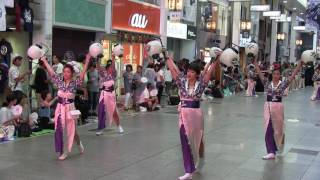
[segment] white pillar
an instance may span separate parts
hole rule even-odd
[[[313,40],[313,50],[318,51],[317,49],[317,47],[318,37],[317,39],[318,35],[316,28],[314,31]],[[318,53],[320,52],[316,52]]]
[[[35,29],[33,33],[33,43],[42,43],[49,47],[49,52],[46,53],[48,57],[51,61],[52,51],[52,41],[53,21],[53,1],[38,1],[41,3],[34,5],[34,10],[39,14],[36,14],[35,20],[34,25],[35,23]]]
[[[241,10],[241,2],[233,2],[232,10],[233,8],[232,15],[232,43],[238,45],[239,45],[240,39],[240,26]]]
[[[270,63],[271,65],[274,61],[275,63],[276,58],[277,46],[277,40],[276,35],[277,37],[278,24],[277,22],[273,20],[272,23],[272,30],[270,40],[271,40],[270,53]],[[278,8],[279,0],[273,0],[273,10],[278,10]]]
[[[167,1],[161,1],[160,6],[161,10],[160,15],[160,33],[161,37],[160,37],[162,42],[165,47],[167,46],[167,10],[168,4],[167,6]]]
[[[112,32],[112,2],[111,0],[107,0],[106,3],[105,9],[106,7],[105,14],[105,30],[107,34],[111,34]]]
[[[260,14],[262,13],[258,12],[251,11],[251,18],[250,16],[252,26],[251,29],[251,33],[250,33],[252,37],[252,39],[254,39],[258,44],[259,40],[259,26]],[[252,0],[252,4],[260,4],[260,0]]]
[[[296,50],[296,31],[292,28],[297,25],[296,16],[296,12],[293,12],[291,16],[292,21],[291,22],[291,29],[290,46],[290,56],[289,61],[291,62],[295,62],[296,60],[296,52],[295,54]]]

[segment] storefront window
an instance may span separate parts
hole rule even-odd
[[[226,6],[224,6],[217,4],[209,2],[204,2],[206,3],[201,3],[200,8],[201,17],[200,22],[200,28],[205,31],[214,32],[220,35],[226,36],[227,34],[227,28],[228,10]]]
[[[168,0],[168,7],[170,11],[177,11],[182,10],[182,0]]]
[[[218,29],[220,29],[220,35],[225,36],[227,36],[228,31],[227,28],[228,21],[227,23],[228,15],[228,11],[227,7],[219,5],[219,11],[218,9],[219,17]]]
[[[148,3],[155,5],[160,6],[160,0],[139,0],[137,1]]]

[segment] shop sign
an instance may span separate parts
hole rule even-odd
[[[240,34],[240,38],[239,47],[245,47],[247,43],[251,42],[251,38],[252,39],[250,35],[244,34]]]
[[[187,26],[186,24],[170,22],[171,21],[167,21],[167,37],[177,38],[182,39],[187,39]]]
[[[147,21],[146,15],[142,15],[142,14],[135,13],[131,18],[131,26],[133,27],[142,28],[142,29],[146,28],[146,27],[148,23],[148,19]]]
[[[250,10],[250,11],[259,12],[270,11],[270,5],[251,5]]]
[[[197,35],[196,31],[196,27],[194,26],[193,26],[188,25],[187,28],[187,39],[194,40],[196,40],[196,33]]]
[[[146,34],[156,35],[160,35],[160,7],[153,5],[149,5],[145,3],[141,3],[131,0],[114,0],[112,4],[112,29],[132,32]]]
[[[170,11],[169,14],[169,19],[171,22],[176,21],[174,22],[179,22],[181,19],[182,14],[181,11]]]
[[[307,2],[308,4],[307,0],[298,0],[299,3],[306,8],[307,6]]]

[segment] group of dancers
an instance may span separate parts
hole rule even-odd
[[[166,58],[165,62],[170,71],[175,82],[178,87],[181,101],[178,107],[179,113],[179,129],[185,173],[183,176],[179,177],[180,180],[192,179],[194,173],[199,172],[205,163],[204,156],[204,116],[200,107],[201,97],[211,78],[220,60],[220,52],[216,57],[202,69],[200,64],[196,62],[190,63],[186,74],[180,71],[174,62],[172,58]],[[48,62],[45,56],[40,59],[44,64],[52,80],[58,89],[58,104],[55,111],[55,150],[59,154],[58,160],[65,160],[70,152],[75,141],[81,154],[84,154],[84,147],[80,139],[76,126],[77,116],[72,115],[71,111],[75,110],[74,101],[75,94],[77,87],[81,85],[90,62],[91,56],[87,54],[84,67],[80,75],[76,76],[73,67],[67,63],[64,67],[62,75],[55,74],[51,66]],[[281,153],[284,146],[284,106],[282,102],[285,90],[301,68],[303,61],[299,61],[298,65],[290,77],[281,82],[281,74],[279,69],[273,69],[271,81],[264,77],[255,58],[253,65],[250,69],[251,72],[255,69],[265,88],[266,95],[264,107],[265,142],[266,144],[267,154],[262,158],[266,160],[275,159],[277,153]],[[95,135],[102,135],[107,122],[116,124],[119,133],[123,133],[124,131],[120,124],[120,120],[116,105],[115,84],[116,75],[115,62],[115,55],[107,63],[107,67],[101,67],[99,61],[98,64],[99,75],[101,80],[101,90],[98,109],[98,130]],[[254,95],[254,82],[249,78],[249,87],[248,94]],[[68,133],[66,146],[63,140],[64,132]]]

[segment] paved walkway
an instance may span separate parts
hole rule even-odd
[[[0,180],[7,180],[141,180],[175,180],[184,173],[182,163],[177,123],[177,112],[175,107],[167,107],[158,112],[134,114],[122,113],[122,123],[125,130],[125,135],[118,135],[114,130],[106,131],[103,136],[97,137],[94,132],[95,124],[87,125],[80,128],[80,134],[86,149],[85,155],[79,156],[76,148],[69,158],[65,162],[57,161],[54,151],[52,135],[20,140],[0,145]],[[263,120],[262,112],[263,108],[263,97],[253,98],[236,96],[222,100],[215,100],[211,102],[205,102],[202,107],[206,116],[205,124],[206,164],[202,173],[194,176],[195,180],[274,180],[282,179],[295,180],[320,180],[320,110],[319,112],[320,102],[310,102],[309,97],[311,93],[311,88],[291,93],[285,100],[286,138],[285,154],[274,161],[264,161],[260,158],[265,154]]]

